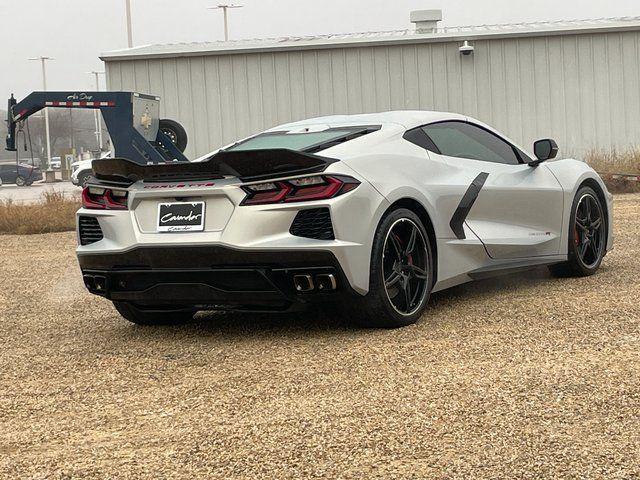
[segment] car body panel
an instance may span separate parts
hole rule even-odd
[[[533,168],[525,164],[517,165],[500,164],[462,158],[442,157],[457,172],[449,177],[453,179],[460,178],[462,186],[468,186],[478,174],[484,173],[488,174],[473,206],[466,219],[466,224],[481,240],[485,246],[490,257],[496,259],[521,258],[559,254],[562,232],[564,193],[560,184],[552,173],[543,165]],[[434,158],[437,154],[429,153]]]

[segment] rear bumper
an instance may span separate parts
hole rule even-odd
[[[354,294],[335,256],[329,251],[248,251],[219,246],[183,246],[179,247],[139,247],[122,253],[82,255],[78,257],[85,284],[90,292],[115,301],[129,302],[143,307],[182,306],[199,309],[266,310],[285,311],[309,303],[328,300],[342,294]],[[319,289],[317,280],[312,291],[303,293],[296,291],[293,278],[297,275],[308,275],[313,279],[332,274],[335,279],[335,289]]]

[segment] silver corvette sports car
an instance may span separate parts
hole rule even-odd
[[[545,264],[557,275],[589,275],[595,273],[612,244],[612,198],[599,176],[583,162],[570,159],[554,160],[558,147],[552,139],[538,140],[530,153],[490,127],[471,118],[451,113],[405,111],[363,115],[323,117],[282,125],[226,147],[193,162],[142,166],[120,158],[94,161],[94,177],[83,192],[83,208],[77,213],[79,246],[77,252],[85,284],[91,292],[109,298],[124,317],[136,323],[153,324],[184,320],[200,310],[284,311],[326,302],[337,302],[364,326],[397,327],[416,322],[428,303],[430,293],[476,279]]]

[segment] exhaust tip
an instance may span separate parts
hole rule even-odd
[[[332,291],[337,289],[337,283],[334,274],[320,274],[316,276],[317,286],[318,291]]]
[[[295,275],[293,278],[294,285],[297,292],[303,293],[312,291],[315,287],[314,282],[312,276],[307,274],[301,275]]]

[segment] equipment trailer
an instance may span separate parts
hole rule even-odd
[[[18,103],[12,95],[8,101],[6,150],[16,151],[16,137],[21,123],[40,110],[47,107],[77,108],[100,109],[111,139],[115,156],[127,159],[141,165],[166,163],[175,161],[189,162],[183,153],[187,144],[187,135],[181,125],[174,121],[159,118],[160,106],[160,97],[132,92],[33,92]]]

